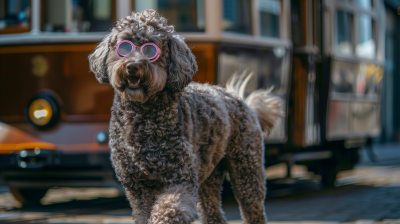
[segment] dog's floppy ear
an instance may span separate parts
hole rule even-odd
[[[89,61],[90,71],[94,73],[97,80],[101,83],[105,83],[109,84],[109,77],[107,73],[107,67],[106,63],[111,43],[111,34],[107,34],[102,41],[88,57]]]
[[[168,47],[169,47],[168,74],[167,81],[166,85],[168,89],[174,92],[178,92],[182,90],[191,82],[192,78],[198,69],[197,63],[195,57],[189,48],[183,40],[177,35],[174,35],[169,38]]]

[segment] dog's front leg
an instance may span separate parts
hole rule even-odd
[[[157,196],[157,199],[153,207],[149,221],[149,223],[154,224],[170,224],[174,223],[185,224],[192,223],[194,220],[197,213],[196,207],[198,200],[198,186],[192,183],[185,182],[180,184],[172,184],[165,188],[161,194]]]
[[[130,188],[126,188],[125,186],[125,192],[130,204],[130,205],[132,209],[132,213],[135,223],[136,224],[147,224],[155,201],[155,192],[145,188],[141,188],[140,190],[133,190]]]

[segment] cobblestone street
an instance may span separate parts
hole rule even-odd
[[[294,223],[322,223],[326,224],[341,223],[355,223],[359,224],[368,223],[400,223],[400,160],[387,161],[389,162],[370,163],[357,166],[353,171],[341,173],[338,182],[339,187],[267,199],[265,204],[269,223],[285,224]],[[10,193],[6,191],[0,194],[0,223],[112,223],[133,223],[130,213],[129,205],[124,196],[115,189],[86,188],[82,189],[59,188],[50,190],[42,201],[43,206],[30,208],[20,208],[18,202],[14,200]],[[229,223],[241,223],[240,211],[234,199],[227,199],[222,203]],[[297,174],[302,173],[298,170]]]

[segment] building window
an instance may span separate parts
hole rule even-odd
[[[281,8],[280,1],[278,0],[259,0],[260,20],[260,28],[261,36],[268,37],[279,38],[279,23],[281,12]]]
[[[243,34],[252,34],[251,10],[251,0],[223,0],[223,25],[224,31]]]
[[[43,0],[43,4],[44,11],[42,21],[42,31],[53,32],[96,32],[107,31],[113,26],[113,4],[112,0],[95,0],[91,1],[83,0]]]
[[[337,40],[336,42],[337,46],[337,50],[341,53],[347,54],[351,54],[353,49],[352,42],[352,21],[350,13],[349,13],[342,11],[337,11]]]
[[[161,15],[167,19],[169,24],[173,24],[175,26],[175,30],[179,32],[204,32],[205,28],[204,11],[204,4],[203,0],[134,0],[134,9],[136,12],[140,12],[146,9],[154,9]]]
[[[0,33],[8,33],[25,32],[29,32],[30,18],[30,0],[0,0]]]

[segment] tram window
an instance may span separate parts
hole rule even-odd
[[[340,61],[334,61],[332,75],[332,86],[331,90],[336,93],[356,94],[360,96],[377,96],[381,91],[382,85],[383,71],[383,67],[370,63],[356,63]]]
[[[251,0],[223,0],[223,25],[224,31],[243,34],[252,34],[251,10]]]
[[[7,33],[7,29],[10,33],[17,32],[25,32],[29,31],[30,19],[30,0],[0,0],[0,33]]]
[[[355,68],[357,76],[355,93],[359,95],[375,95],[380,94],[382,86],[383,70],[384,69],[380,66],[375,65],[370,63],[366,64],[367,63],[360,63]]]
[[[354,86],[353,88],[353,86],[355,82],[355,75],[352,63],[335,61],[333,66],[332,81],[332,91],[338,93],[353,93]]]
[[[134,9],[136,12],[140,12],[146,9],[152,9],[156,10],[159,14],[168,19],[169,24],[174,24],[176,31],[181,32],[204,32],[205,28],[204,9],[204,0],[135,0],[134,2],[135,6]]]
[[[224,87],[230,77],[235,74],[242,74],[242,72],[253,73],[253,75],[246,86],[244,95],[246,97],[252,92],[258,89],[267,89],[273,86],[272,94],[281,97],[283,107],[282,110],[286,111],[285,104],[286,106],[285,98],[286,99],[288,84],[288,76],[289,72],[288,68],[290,52],[285,47],[266,48],[260,49],[229,46],[222,46],[219,56],[219,63],[218,84]],[[285,118],[279,118],[274,129],[268,139],[281,140],[285,138],[285,126],[286,128]]]
[[[66,0],[44,0],[43,3],[44,13],[43,17],[42,30],[50,32],[100,32],[109,30],[113,23],[113,5],[112,0],[95,0],[91,1],[83,0],[74,0],[70,1]]]
[[[300,9],[301,4],[301,0],[292,0],[291,3],[291,30],[293,45],[296,46],[301,46],[305,44],[304,42],[303,33],[303,23],[301,13],[301,7]]]
[[[245,95],[260,88],[263,89],[267,89],[273,86],[273,93],[283,96],[287,93],[288,74],[289,52],[286,48],[282,47],[269,48],[258,51],[254,49],[243,49],[231,47],[224,47],[219,57],[219,64],[220,70],[218,78],[218,84],[224,86],[229,78],[235,73],[248,72],[254,72],[253,76],[246,87]]]
[[[364,9],[369,10],[373,9],[372,8],[372,4],[371,2],[373,1],[369,0],[356,0],[358,6],[359,6]]]
[[[260,20],[260,26],[261,36],[279,38],[279,23],[281,11],[281,7],[280,2],[279,0],[259,0]]]
[[[265,89],[273,87],[273,92],[278,93],[281,95],[286,94],[287,90],[287,78],[285,68],[287,68],[288,52],[285,48],[281,47],[276,47],[270,50],[266,50],[262,52],[262,62],[260,66],[261,68],[259,80],[259,88]]]
[[[219,56],[219,64],[220,70],[218,78],[218,84],[224,86],[230,77],[234,74],[241,74],[244,72],[250,73],[254,73],[252,77],[249,81],[246,87],[245,94],[246,96],[258,88],[258,76],[259,72],[260,60],[258,56],[257,51],[249,49],[247,50],[243,49],[231,48],[226,48]]]
[[[358,40],[356,48],[356,53],[358,57],[373,58],[375,55],[375,42],[373,38],[372,30],[373,26],[371,17],[369,15],[365,14],[360,14],[358,18],[357,25],[358,23]]]
[[[337,50],[341,53],[347,54],[351,54],[352,52],[353,47],[352,42],[352,19],[351,14],[343,11],[337,11],[337,39]]]

